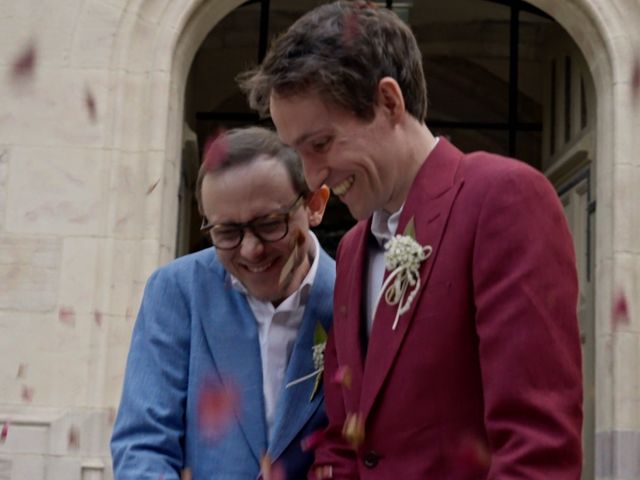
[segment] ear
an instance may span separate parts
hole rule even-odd
[[[330,191],[326,185],[322,185],[319,189],[311,193],[307,205],[309,223],[311,227],[315,227],[321,223],[328,200],[329,199]]]
[[[403,93],[397,81],[391,77],[384,77],[378,82],[377,99],[377,106],[382,109],[385,114],[393,121],[397,121],[405,112],[405,106]]]

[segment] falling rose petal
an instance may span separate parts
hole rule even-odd
[[[205,170],[210,171],[215,170],[218,165],[225,159],[228,150],[227,143],[227,139],[223,129],[211,135],[205,142],[203,158],[203,162]]]
[[[160,182],[160,178],[155,182],[147,189],[146,194],[147,195],[151,194],[155,189],[159,183]]]
[[[335,373],[333,378],[333,382],[341,385],[349,389],[351,388],[352,380],[351,370],[347,365],[343,365],[337,369]]]
[[[37,58],[35,42],[31,41],[20,53],[14,60],[12,67],[12,77],[14,81],[24,80],[31,77],[34,72]]]
[[[71,426],[68,433],[68,448],[72,450],[77,450],[80,446],[80,433],[76,426]]]
[[[486,444],[483,440],[469,436],[462,439],[454,453],[453,464],[458,471],[467,475],[483,471],[488,469],[491,463],[491,454]]]
[[[95,98],[88,86],[85,90],[85,106],[87,110],[89,118],[93,123],[97,120],[97,111]]]
[[[636,100],[640,97],[640,56],[635,59],[632,75],[632,80],[631,82],[633,95]]]
[[[192,480],[192,474],[191,469],[187,468],[181,471],[181,480]]]
[[[295,263],[295,261],[298,255],[298,243],[296,242],[290,256],[285,263],[282,269],[279,279],[279,286],[282,286],[288,281],[289,277],[293,270]]]
[[[58,317],[60,322],[67,325],[71,326],[75,326],[75,313],[74,309],[70,307],[62,306],[59,310]]]
[[[612,325],[614,330],[623,325],[629,325],[629,312],[627,300],[625,295],[623,292],[619,292],[614,299],[612,311]]]
[[[271,459],[268,455],[264,455],[261,460],[261,471],[260,473],[262,480],[285,480],[285,471],[283,466],[278,462],[272,463]]]
[[[320,429],[313,432],[301,441],[301,447],[303,451],[315,450],[320,443],[321,443],[324,438],[324,429]]]
[[[27,365],[23,363],[20,363],[18,367],[18,372],[17,370],[16,378],[19,379],[24,378],[26,375]]]
[[[332,467],[331,465],[325,465],[317,467],[316,467],[313,472],[315,480],[320,480],[331,479],[333,478],[333,474]]]
[[[101,311],[95,310],[94,313],[94,320],[97,326],[102,326],[103,319],[103,315]]]
[[[215,381],[204,381],[200,389],[198,401],[198,425],[200,430],[200,434],[207,439],[212,440],[219,438],[231,425],[234,419],[235,408],[239,402],[240,396],[234,385],[230,381],[225,384]]]
[[[364,441],[365,436],[364,419],[360,413],[348,413],[343,428],[342,435],[353,449],[357,449]]]
[[[22,389],[22,399],[27,402],[31,402],[33,400],[34,392],[33,387],[23,386]]]
[[[3,444],[6,440],[8,435],[9,427],[9,421],[4,421],[2,427],[0,431],[0,444]]]

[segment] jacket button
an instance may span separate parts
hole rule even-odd
[[[369,468],[373,468],[378,464],[379,460],[379,454],[372,450],[370,450],[364,454],[363,461],[365,467]]]

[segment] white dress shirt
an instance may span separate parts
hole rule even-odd
[[[284,300],[275,308],[270,301],[263,301],[251,296],[240,281],[231,275],[232,286],[245,294],[248,302],[257,322],[262,365],[263,389],[268,438],[270,439],[274,422],[276,406],[283,387],[286,369],[296,340],[299,328],[302,322],[304,311],[317,270],[319,261],[319,243],[314,233],[308,232],[313,240],[312,249],[313,258],[310,269],[297,290]]]
[[[376,304],[382,285],[385,271],[384,254],[384,244],[394,236],[397,228],[402,209],[402,205],[399,210],[391,214],[383,210],[375,211],[372,218],[371,231],[377,242],[370,242],[368,250],[368,260],[366,280],[366,303],[367,325],[367,336],[370,336],[373,324]]]

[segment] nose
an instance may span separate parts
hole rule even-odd
[[[303,170],[306,182],[311,191],[316,191],[324,184],[325,184],[329,174],[329,169],[325,166],[323,161],[316,157],[311,158],[307,155],[302,155]]]
[[[262,255],[264,251],[264,245],[262,241],[257,237],[254,234],[251,230],[247,229],[246,228],[243,239],[240,246],[240,253],[242,257],[248,260],[255,260],[259,259]]]

